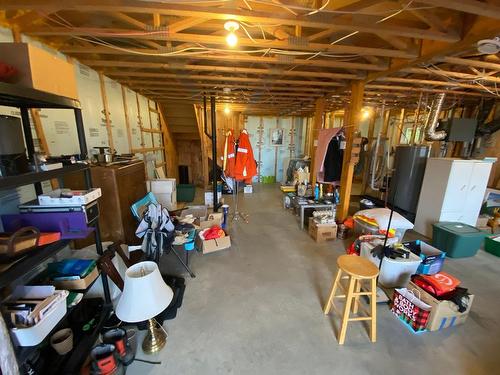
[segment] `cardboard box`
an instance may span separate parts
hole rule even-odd
[[[78,94],[74,66],[70,63],[42,49],[36,47],[28,43],[0,43],[0,54],[2,62],[14,66],[19,72],[19,76],[12,82],[17,84],[39,90],[74,99],[78,99]]]
[[[223,213],[210,213],[206,219],[207,220],[202,220],[200,219],[195,221],[195,224],[199,226],[201,230],[208,228],[209,228],[215,225],[221,226],[223,219]]]
[[[206,191],[204,195],[204,201],[206,206],[212,206],[213,204],[213,192],[211,191]],[[219,201],[220,203],[222,196],[222,192],[217,192],[218,203]]]
[[[97,265],[96,265],[92,271],[88,275],[82,279],[74,280],[54,281],[50,282],[59,289],[74,290],[85,290],[96,280],[99,275],[99,271]]]
[[[94,201],[102,196],[101,188],[93,188],[89,190],[80,190],[60,189],[56,189],[52,191],[38,196],[38,201],[39,205],[44,206],[75,206],[86,205]]]
[[[321,242],[329,240],[333,240],[336,239],[337,229],[337,224],[317,224],[311,216],[309,219],[308,234],[317,242]]]
[[[157,192],[159,194],[176,193],[176,179],[172,178],[167,178],[165,179],[160,179],[150,180],[146,181],[147,189],[148,192],[152,192],[156,196]]]
[[[440,301],[412,282],[410,282],[408,288],[409,290],[414,292],[416,296],[424,302],[432,306],[432,309],[428,319],[427,328],[430,331],[437,331],[464,323],[468,316],[474,299],[474,295],[470,295],[470,300],[466,311],[462,313],[459,312],[456,304],[450,301],[444,300]]]
[[[230,236],[226,235],[227,236],[217,239],[207,240],[203,240],[197,235],[197,247],[202,250],[202,254],[206,254],[226,249],[231,247],[231,243]]]
[[[157,200],[162,206],[166,207],[168,211],[173,211],[177,209],[176,192],[171,192],[169,193],[153,193]]]

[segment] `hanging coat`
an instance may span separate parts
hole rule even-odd
[[[236,156],[235,168],[234,172],[236,180],[243,181],[249,184],[252,182],[252,178],[257,174],[257,170],[252,148],[247,131],[243,130],[240,135],[239,140]]]
[[[225,176],[230,177],[234,177],[235,159],[235,144],[233,134],[231,129],[226,135],[224,147],[223,164],[223,169]]]

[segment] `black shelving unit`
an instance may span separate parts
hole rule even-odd
[[[35,152],[28,111],[31,108],[38,108],[66,109],[74,111],[80,151],[80,160],[87,160],[88,153],[80,104],[78,100],[63,97],[33,89],[5,83],[0,83],[0,105],[19,108],[21,112],[22,123],[28,157],[32,159]],[[12,176],[0,177],[0,190],[12,189],[21,186],[33,184],[38,195],[42,193],[41,182],[60,177],[68,173],[83,173],[87,189],[93,188],[89,166],[83,164],[75,164],[58,169],[41,172],[33,172]],[[21,258],[7,269],[0,273],[0,289],[14,283],[32,269],[55,254],[68,245],[69,240],[62,240],[37,249]],[[105,305],[98,323],[93,334],[84,342],[74,349],[67,363],[73,371],[82,365],[102,326],[111,309],[111,301],[107,276],[101,272],[101,278],[103,285]],[[98,218],[93,224],[95,228],[94,232],[97,254],[102,256],[103,252]],[[18,360],[20,350],[18,350]]]

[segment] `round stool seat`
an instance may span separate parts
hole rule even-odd
[[[371,279],[377,277],[379,273],[378,268],[374,264],[364,257],[352,255],[341,255],[337,260],[337,264],[339,268],[344,272],[351,276],[362,279]]]

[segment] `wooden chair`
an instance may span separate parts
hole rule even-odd
[[[338,271],[332,285],[328,300],[324,307],[324,314],[328,314],[332,308],[342,316],[342,320],[340,332],[338,339],[340,345],[344,344],[348,323],[351,321],[371,321],[370,336],[372,342],[376,342],[376,306],[377,278],[379,271],[375,265],[367,259],[359,256],[351,255],[342,255],[337,260]],[[350,318],[350,310],[356,315],[360,306],[359,299],[360,296],[368,296],[370,301],[369,306],[370,312],[363,308],[362,309],[366,314],[366,316],[354,317]],[[338,311],[334,305],[334,298],[345,298],[345,304],[343,314]],[[339,295],[335,295],[338,288],[343,290],[345,294]],[[347,291],[342,282],[342,280],[347,280]],[[364,281],[366,285],[362,285]]]

